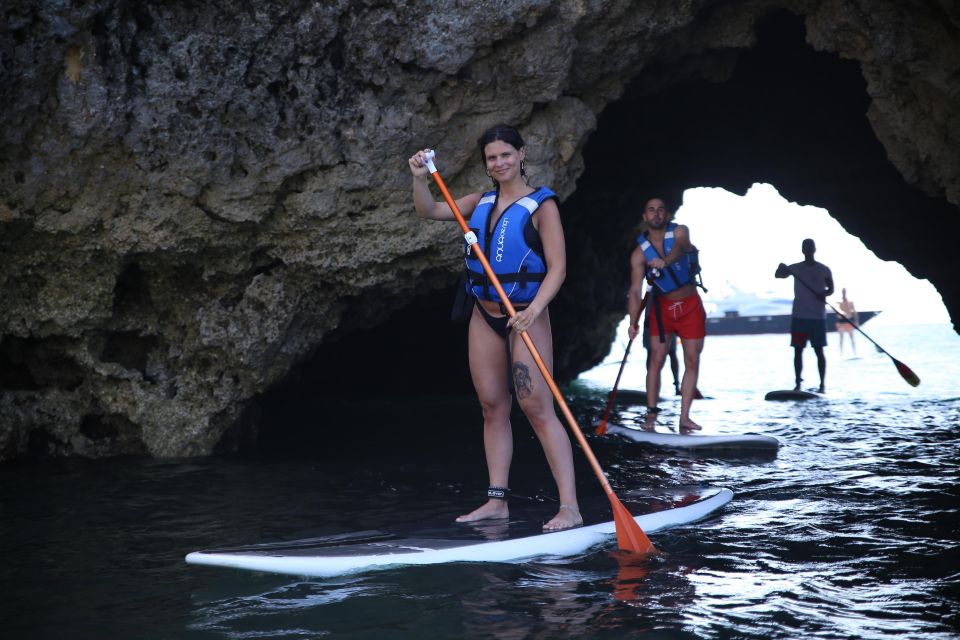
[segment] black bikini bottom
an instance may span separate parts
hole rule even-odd
[[[512,374],[512,356],[508,336],[510,329],[507,325],[509,317],[503,304],[500,305],[501,312],[506,315],[499,317],[492,316],[481,304],[477,304],[476,306],[481,315],[490,328],[504,339],[505,348],[507,360],[507,370],[508,390],[512,395],[514,392],[514,386]],[[515,311],[520,311],[527,308],[529,305],[515,306]]]
[[[506,339],[509,332],[507,324],[509,320],[505,306],[501,302],[500,309],[504,315],[500,317],[492,316],[481,304],[477,304],[478,309],[483,318],[493,331],[505,339]],[[514,306],[515,311],[522,311],[530,305]]]
[[[507,338],[509,330],[507,324],[510,316],[505,315],[501,317],[497,317],[493,316],[486,310],[482,304],[477,304],[478,310],[483,318],[493,331],[505,339]]]

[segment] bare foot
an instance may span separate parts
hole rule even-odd
[[[547,532],[559,531],[583,525],[583,520],[578,508],[572,505],[562,505],[555,517],[543,526],[543,530]]]
[[[488,502],[470,513],[457,517],[455,521],[460,523],[471,522],[490,519],[504,519],[509,517],[509,509],[506,501],[499,499],[490,499]]]
[[[689,419],[688,420],[679,424],[679,430],[682,432],[687,432],[697,430],[701,430],[702,428],[701,426]]]
[[[656,423],[656,417],[660,410],[654,410],[648,407],[647,412],[644,418],[644,422],[641,428],[645,431],[654,431]]]

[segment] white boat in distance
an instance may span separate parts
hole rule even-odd
[[[733,335],[783,333],[790,333],[792,299],[778,298],[766,298],[743,292],[733,288],[734,294],[718,301],[705,301],[705,306],[708,310],[707,321],[707,335]],[[836,331],[837,314],[831,309],[827,309],[826,326],[828,332]],[[881,312],[879,311],[858,311],[859,324],[862,325]],[[717,310],[709,311],[713,306]]]

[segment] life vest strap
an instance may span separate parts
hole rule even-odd
[[[546,278],[546,273],[532,273],[528,271],[526,265],[517,273],[497,275],[497,279],[502,283],[520,282],[522,286],[529,282],[541,282]],[[491,283],[485,272],[477,272],[469,269],[469,274],[471,281],[474,286],[489,286]]]

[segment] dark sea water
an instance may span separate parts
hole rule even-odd
[[[288,426],[286,442],[267,442],[260,457],[177,460],[68,461],[0,466],[0,626],[4,638],[921,638],[960,638],[960,522],[957,484],[960,432],[960,338],[947,326],[868,326],[870,335],[922,377],[920,388],[907,386],[888,357],[860,339],[858,359],[842,359],[835,344],[829,346],[828,399],[803,402],[764,402],[765,391],[792,386],[792,355],[785,336],[726,336],[707,339],[700,388],[710,398],[694,405],[694,417],[711,433],[755,432],[775,436],[783,443],[776,456],[697,455],[624,444],[588,437],[621,500],[637,515],[658,501],[711,486],[726,486],[735,492],[734,501],[705,521],[651,536],[662,553],[643,564],[622,564],[610,545],[575,557],[514,564],[465,564],[391,569],[332,579],[310,579],[186,565],[182,557],[192,549],[419,524],[441,526],[479,503],[485,484],[478,409],[473,397],[320,397],[276,408],[272,421]],[[513,516],[543,521],[557,506],[543,455],[522,418],[516,417]],[[584,428],[600,417],[619,363],[616,352],[610,362],[589,372],[565,391]],[[580,452],[576,451],[581,502],[588,517],[609,519],[609,504]],[[638,348],[620,386],[642,389],[642,352]],[[663,429],[674,422],[679,403],[670,396],[661,403]],[[615,420],[629,423],[642,408],[619,404]],[[815,384],[815,363],[808,351],[806,381]]]

